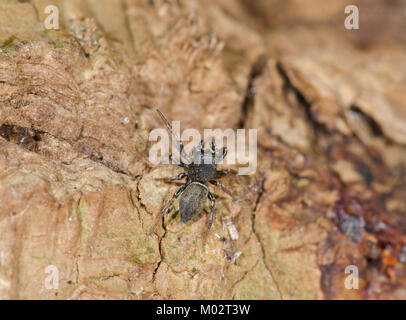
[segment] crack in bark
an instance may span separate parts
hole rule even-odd
[[[159,240],[158,248],[159,250],[160,259],[157,263],[157,265],[153,272],[152,280],[155,285],[156,279],[156,274],[160,266],[164,259],[164,257],[162,245],[162,241],[166,235],[167,231],[164,221],[164,219],[162,219],[162,227],[164,231],[164,232],[160,239]]]
[[[255,63],[252,65],[244,98],[243,102],[241,106],[241,115],[238,124],[238,128],[245,128],[246,122],[248,115],[251,111],[254,105],[255,93],[256,95],[254,84],[255,79],[262,75],[263,72],[266,67],[267,63],[267,58],[264,54],[259,56]]]
[[[255,225],[255,219],[256,215],[252,215],[251,221],[252,225],[252,232],[255,236],[256,237],[261,249],[262,256],[262,260],[264,264],[265,267],[270,274],[273,281],[274,282],[279,294],[281,299],[283,300],[283,296],[281,290],[277,281],[276,282],[276,277],[273,270],[267,265],[266,260],[266,256],[265,249],[262,242],[260,237],[256,230]],[[257,198],[256,201],[254,210],[256,211],[257,206],[259,203],[264,193],[263,185],[266,178],[267,177],[264,177],[261,182],[261,188]]]
[[[0,128],[0,136],[9,142],[13,143],[26,149],[32,152],[39,153],[38,146],[38,142],[42,140],[42,135],[48,135],[54,138],[59,141],[63,141],[68,143],[72,148],[72,142],[68,140],[54,135],[48,132],[33,128],[35,127],[30,128],[22,127],[12,124],[3,124]],[[81,151],[71,148],[76,152],[89,157],[87,158],[102,165],[117,173],[125,175],[133,179],[138,177],[131,174],[121,169],[117,166],[108,161],[103,159],[103,155],[99,156],[93,153],[89,155]],[[82,126],[81,131],[82,133],[83,128]],[[79,141],[80,135],[78,139]]]
[[[306,117],[310,123],[312,127],[314,136],[314,145],[317,145],[318,137],[319,132],[327,133],[328,131],[326,127],[315,119],[312,113],[311,108],[312,102],[308,101],[302,92],[294,85],[289,77],[287,72],[280,62],[277,62],[276,67],[278,71],[284,82],[285,88],[290,89],[295,95],[298,102],[304,109]]]
[[[119,273],[113,273],[113,274],[105,276],[106,277],[101,277],[100,279],[101,281],[105,281],[111,279],[115,277],[119,277],[122,275]]]
[[[248,270],[249,271],[244,272],[243,276],[239,279],[232,285],[231,292],[233,292],[236,286],[240,283],[246,278],[247,274],[248,274],[258,265],[259,259],[254,265],[253,267]],[[235,294],[233,294],[232,299],[235,300]]]
[[[265,268],[267,269],[271,276],[273,281],[274,282],[279,294],[281,299],[283,300],[284,299],[278,282],[276,281],[276,277],[274,273],[271,268],[267,265],[266,260],[266,255],[264,247],[259,235],[256,231],[255,228],[255,221],[253,221],[253,225],[252,226],[254,235],[255,235],[257,239],[261,249],[262,253],[262,258]]]

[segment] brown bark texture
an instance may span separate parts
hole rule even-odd
[[[36,0],[26,1],[0,0],[0,299],[406,299],[406,25],[404,1],[356,0],[279,0],[164,1],[160,0]],[[216,197],[216,218],[205,242],[210,201],[201,214],[184,225],[180,220],[178,200],[154,232],[150,232],[157,217],[179,185],[161,180],[183,172],[177,165],[152,165],[149,160],[151,129],[165,127],[155,112],[157,106],[171,120],[181,120],[181,128],[258,129],[258,167],[254,175],[230,174],[220,180],[232,193],[231,197],[214,186],[209,187]],[[351,3],[359,8],[359,29],[345,30],[345,7]],[[43,11],[49,4],[59,8],[59,30],[45,29],[44,22],[50,14]],[[348,290],[348,266],[357,266],[360,286]],[[56,288],[46,283],[57,270]],[[222,166],[237,171],[238,165]]]

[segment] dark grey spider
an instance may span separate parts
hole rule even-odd
[[[168,129],[177,141],[177,146],[181,155],[180,160],[175,159],[171,154],[171,159],[179,166],[186,170],[179,175],[165,180],[174,181],[187,178],[186,182],[176,191],[163,210],[161,214],[161,218],[168,212],[176,199],[180,196],[180,202],[179,207],[181,215],[181,221],[185,223],[201,212],[204,207],[205,201],[208,197],[211,202],[211,209],[208,226],[208,231],[212,227],[215,210],[215,197],[208,189],[206,183],[210,183],[218,187],[230,195],[232,194],[219,182],[215,180],[228,174],[229,170],[217,170],[217,164],[224,159],[227,154],[227,148],[224,147],[220,152],[217,147],[214,141],[210,143],[211,150],[204,150],[205,142],[202,140],[193,150],[193,159],[185,152],[183,144],[177,134],[173,130],[170,124],[163,114],[157,108],[157,111]],[[183,157],[188,163],[182,162]]]

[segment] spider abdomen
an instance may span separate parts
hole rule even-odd
[[[208,190],[207,186],[199,182],[193,182],[189,185],[188,185],[180,197],[180,204],[181,222],[185,223],[201,212],[203,210],[205,202],[208,196]]]

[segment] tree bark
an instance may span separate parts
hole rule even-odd
[[[0,216],[0,299],[385,299],[406,299],[406,84],[405,21],[401,1],[351,1],[360,11],[360,30],[344,29],[346,1],[224,1],[161,1],[133,0],[41,1],[0,1]],[[149,134],[153,128],[164,127],[153,109],[160,108],[169,120],[181,120],[181,128],[258,129],[258,166],[255,174],[246,176],[232,174],[220,179],[233,195],[229,196],[213,186],[209,188],[216,196],[216,219],[204,245],[208,219],[206,211],[185,225],[180,220],[178,201],[154,232],[150,232],[160,212],[179,185],[160,180],[183,172],[176,165],[152,165],[148,159],[150,147]],[[52,4],[59,9],[59,28],[51,31],[44,26],[46,6]],[[359,272],[358,288],[346,288],[354,266]],[[222,166],[236,170],[238,166]]]

